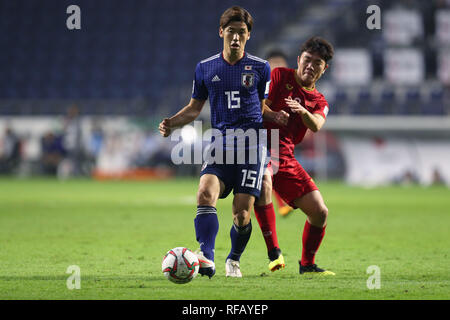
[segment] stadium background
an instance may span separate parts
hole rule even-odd
[[[288,55],[290,67],[295,67],[299,45],[311,35],[322,35],[334,44],[336,53],[329,69],[319,82],[319,87],[330,103],[330,112],[324,130],[307,138],[296,150],[296,157],[318,182],[340,221],[329,227],[331,236],[339,230],[361,230],[372,236],[369,241],[352,232],[323,248],[322,261],[349,278],[335,284],[346,288],[344,298],[401,298],[405,284],[394,282],[393,295],[371,296],[359,287],[345,287],[353,275],[348,264],[341,270],[328,253],[339,253],[349,261],[370,261],[363,248],[345,252],[332,246],[358,239],[362,246],[370,244],[379,260],[393,248],[400,261],[389,261],[383,272],[396,272],[406,265],[412,268],[417,253],[433,265],[422,263],[418,270],[438,270],[431,274],[423,272],[423,281],[435,281],[437,272],[445,275],[440,289],[431,286],[427,294],[417,285],[414,297],[448,298],[448,271],[444,271],[447,254],[448,188],[450,179],[450,2],[445,0],[422,1],[276,0],[216,1],[188,0],[146,1],[142,0],[54,1],[0,0],[0,186],[2,239],[8,244],[1,253],[4,262],[1,276],[2,298],[74,298],[54,283],[67,278],[59,273],[67,267],[67,257],[54,248],[58,243],[74,248],[75,261],[94,261],[89,286],[96,288],[98,277],[119,291],[115,293],[84,291],[84,298],[131,298],[135,296],[117,294],[122,287],[102,277],[105,271],[115,270],[106,255],[120,268],[128,266],[121,279],[130,285],[147,288],[145,281],[150,264],[155,263],[154,279],[160,279],[159,258],[168,247],[167,224],[171,215],[182,220],[195,204],[195,190],[200,165],[173,165],[170,152],[176,142],[161,138],[157,131],[158,122],[185,106],[190,96],[194,69],[197,62],[218,52],[223,45],[218,33],[218,20],[222,11],[236,3],[248,9],[256,21],[246,51],[263,58],[273,49],[281,49]],[[81,8],[81,30],[68,30],[66,9],[73,3]],[[366,25],[368,5],[381,7],[381,30],[369,30]],[[380,230],[405,230],[405,216],[412,232],[400,240],[393,237],[392,248],[379,247],[380,236],[391,240],[392,234]],[[373,186],[390,184],[427,187],[374,189],[371,194],[348,186]],[[369,217],[372,230],[364,225],[365,215],[355,219],[364,203],[377,215]],[[173,229],[173,241],[194,237],[185,233],[184,221]],[[187,129],[183,141],[193,146],[202,133]],[[225,298],[207,285],[204,298]],[[200,115],[205,130],[210,120],[207,104]],[[189,292],[188,288],[163,297],[176,299]],[[152,224],[159,227],[152,231],[160,241],[144,236]],[[322,291],[305,282],[313,296],[321,298]],[[47,294],[42,293],[39,280],[50,280]],[[144,180],[145,184],[123,184],[114,180]],[[423,240],[419,235],[427,234],[432,229],[436,238]],[[424,234],[418,226],[436,221]],[[99,185],[89,183],[91,179],[115,181]],[[74,227],[61,220],[63,216],[72,216]],[[291,227],[287,221],[278,222],[283,232]],[[247,299],[257,297],[262,291],[248,291]],[[156,263],[147,257],[149,249],[157,255]],[[301,293],[287,297],[277,291],[278,297],[305,298]],[[400,280],[409,281],[409,274],[400,274]],[[123,262],[121,249],[130,252]],[[421,217],[424,212],[432,217],[425,222]],[[29,280],[39,284],[25,289]],[[157,219],[149,218],[148,213],[158,214]],[[266,258],[261,248],[259,262]],[[144,297],[156,298],[150,290]],[[223,243],[230,241],[224,231]],[[353,228],[342,221],[353,221]],[[416,239],[421,244],[409,247]],[[261,285],[256,275],[255,288]],[[227,201],[222,210],[230,210]],[[52,183],[63,180],[71,184]],[[171,200],[174,193],[182,197]]]
[[[0,113],[0,149],[2,173],[23,176],[45,174],[63,177],[74,175],[105,177],[148,177],[172,174],[196,175],[199,166],[171,166],[170,154],[173,143],[159,137],[155,128],[161,119],[174,113],[188,102],[195,64],[200,60],[217,53],[222,43],[216,32],[220,12],[231,5],[233,1],[74,1],[81,9],[81,30],[68,30],[66,25],[68,1],[19,1],[0,1],[1,44]],[[312,4],[306,1],[271,1],[261,7],[256,0],[243,2],[255,17],[255,28],[246,50],[264,58],[271,49],[280,49],[288,55],[290,67],[295,67],[299,44],[313,34],[324,36],[336,46],[336,55],[329,70],[320,81],[319,88],[330,102],[329,120],[322,133],[309,137],[297,150],[296,156],[308,170],[319,179],[342,178],[357,184],[375,184],[409,181],[425,183],[442,182],[450,184],[448,132],[450,128],[449,114],[450,56],[450,11],[448,1],[317,1]],[[374,3],[381,8],[382,28],[370,30],[366,27],[367,7]],[[205,129],[209,119],[208,104],[201,114]],[[163,168],[171,170],[157,171],[148,168]],[[365,153],[367,160],[358,161]]]

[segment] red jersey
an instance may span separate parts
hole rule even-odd
[[[269,129],[279,129],[279,143],[280,159],[285,159],[294,157],[294,146],[302,141],[308,128],[304,124],[301,118],[301,115],[291,112],[289,107],[285,103],[284,99],[290,97],[298,102],[307,109],[310,113],[315,114],[317,113],[326,118],[328,111],[328,103],[322,94],[315,89],[311,90],[307,90],[297,83],[295,76],[295,70],[287,68],[275,68],[271,74],[270,90],[268,98],[272,103],[270,107],[272,110],[277,112],[283,110],[290,114],[287,126],[281,126],[269,121],[264,121],[264,128]],[[270,137],[270,131],[268,133]]]

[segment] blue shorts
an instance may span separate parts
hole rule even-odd
[[[250,194],[258,198],[260,197],[262,182],[265,169],[269,161],[268,152],[267,148],[263,145],[252,148],[252,150],[257,152],[258,156],[253,158],[253,161],[245,161],[245,163],[238,162],[235,157],[232,163],[212,163],[204,162],[200,175],[201,176],[205,174],[212,174],[218,177],[225,184],[225,190],[220,196],[221,199],[226,198],[233,189],[233,194],[240,193]],[[248,160],[249,149],[245,149],[246,160]],[[237,153],[235,150],[235,156]]]

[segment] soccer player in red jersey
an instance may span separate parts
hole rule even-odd
[[[311,273],[334,276],[333,272],[320,269],[315,263],[315,256],[324,236],[327,223],[328,210],[320,192],[312,179],[295,158],[294,153],[294,146],[301,142],[308,129],[314,132],[320,131],[325,122],[329,108],[326,100],[322,94],[317,91],[315,85],[328,67],[328,62],[332,59],[334,50],[331,44],[323,38],[313,36],[302,45],[297,61],[298,69],[280,68],[274,69],[271,76],[270,89],[264,112],[264,124],[270,136],[270,129],[279,129],[279,154],[274,154],[275,150],[271,150],[271,166],[277,168],[272,177],[268,175],[264,175],[263,186],[260,199],[255,203],[255,214],[262,231],[267,246],[270,263],[269,268],[273,271],[284,267],[284,259],[278,244],[275,223],[275,214],[271,198],[272,187],[292,208],[299,208],[306,214],[307,219],[303,229],[302,242],[302,251],[299,270],[300,274]]]

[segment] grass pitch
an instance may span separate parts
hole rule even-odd
[[[225,278],[224,262],[230,247],[229,232],[231,225],[231,197],[218,202],[220,229],[216,243],[216,276],[211,279],[199,276],[190,283],[179,286],[166,280],[161,271],[161,260],[166,251],[177,246],[185,246],[195,250],[197,246],[193,222],[196,210],[197,179],[156,182],[98,182],[86,180],[61,181],[51,180],[22,180],[2,178],[0,184],[0,299],[230,299],[273,300],[306,299],[450,299],[449,249],[450,245],[450,190],[444,187],[389,187],[366,189],[346,186],[339,183],[319,183],[320,188],[330,212],[326,236],[316,258],[317,264],[337,273],[335,277],[320,278],[298,275],[298,261],[301,250],[301,238],[305,217],[299,210],[284,218],[277,215],[278,236],[287,264],[285,270],[269,272],[264,240],[254,217],[252,237],[241,259],[242,279]],[[80,266],[81,289],[68,290],[66,283],[70,275],[65,272],[70,265]],[[371,264],[380,268],[381,288],[371,290],[366,286],[369,275],[365,272]]]

